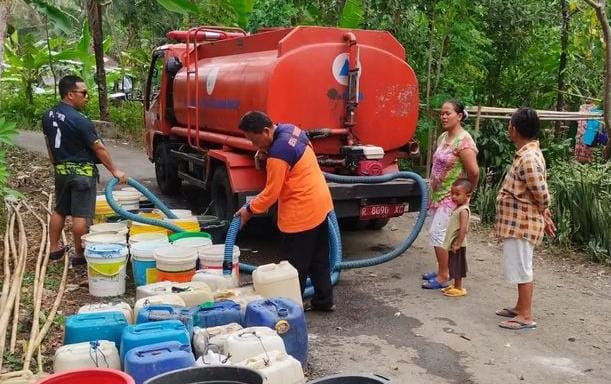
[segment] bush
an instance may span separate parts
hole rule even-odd
[[[118,126],[120,136],[134,139],[138,142],[142,142],[144,138],[144,128],[143,105],[140,101],[125,101],[117,105],[109,105],[109,113],[111,122],[112,122]]]
[[[611,164],[580,164],[576,162],[568,161],[557,165],[549,171],[549,184],[552,195],[552,209],[558,228],[557,242],[566,246],[572,244],[584,249],[590,258],[598,262],[611,262],[611,238],[610,234],[611,212],[608,205],[611,198]]]

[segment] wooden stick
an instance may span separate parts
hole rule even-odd
[[[18,288],[17,285],[17,281],[20,276],[20,271],[21,273],[24,264],[23,259],[19,259],[11,283],[11,285],[7,302],[3,311],[0,315],[0,351],[4,351],[6,340],[6,334],[8,327],[8,325],[12,311]],[[13,246],[15,244],[14,235],[14,230],[11,230],[9,240],[9,241]],[[15,218],[15,213],[14,212],[11,221],[12,226],[14,227]],[[0,356],[0,369],[2,368],[3,356]],[[21,207],[18,205],[17,210]],[[14,259],[18,259],[17,255]]]
[[[64,268],[61,281],[60,286],[58,290],[57,295],[50,312],[42,328],[37,336],[33,345],[28,351],[26,355],[25,361],[31,360],[34,350],[38,349],[43,340],[52,324],[59,306],[63,297],[67,280],[67,276],[69,267],[69,259],[66,255],[64,258]],[[45,258],[49,258],[50,249],[49,242],[45,252]],[[65,234],[61,235],[65,238]]]
[[[478,105],[477,110],[476,120],[475,125],[475,131],[479,133],[480,129],[481,113],[481,105]]]
[[[47,217],[47,223],[39,216],[35,213],[29,205],[25,204],[26,208],[37,218],[41,225],[41,241],[36,264],[33,298],[34,307],[33,310],[33,318],[29,341],[25,354],[26,356],[34,341],[39,331],[40,324],[39,323],[40,309],[42,302],[42,295],[44,286],[39,286],[41,280],[44,285],[44,274],[42,273],[42,261],[48,240],[47,230],[48,214]],[[28,371],[30,362],[24,362],[24,369]],[[40,360],[41,354],[40,349],[38,349],[38,360]],[[39,372],[43,370],[40,369],[42,362],[39,361]]]
[[[13,316],[12,331],[11,335],[10,348],[11,355],[15,353],[18,326],[20,302],[21,300],[21,290],[24,273],[26,268],[28,251],[28,246],[27,235],[25,231],[25,227],[23,221],[23,217],[19,209],[17,209],[16,213],[19,231],[19,237],[20,253],[19,257],[21,268],[20,267],[18,278],[16,283],[17,285],[15,302],[13,306],[14,311]]]
[[[4,233],[4,250],[3,254],[4,258],[4,281],[8,282],[11,278],[10,259],[9,233],[8,226]],[[0,300],[0,313],[3,312],[6,303],[9,290],[9,284],[3,284],[2,292]]]

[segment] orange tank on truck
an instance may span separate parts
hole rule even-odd
[[[307,131],[321,167],[328,172],[347,175],[374,176],[398,171],[398,159],[418,154],[418,145],[414,140],[419,108],[418,83],[414,72],[407,62],[404,48],[389,32],[317,27],[301,27],[263,30],[250,36],[237,28],[202,27],[184,31],[171,31],[166,37],[177,42],[159,47],[154,51],[145,92],[146,145],[149,158],[156,163],[157,180],[162,192],[172,194],[178,191],[183,181],[200,186],[213,199],[224,195],[221,208],[215,200],[212,206],[217,216],[226,217],[242,203],[262,189],[266,174],[254,168],[253,147],[237,127],[241,116],[251,110],[265,111],[275,123],[292,123]],[[360,221],[384,219],[402,214],[406,205],[411,210],[419,209],[416,205],[418,191],[409,181],[395,181],[384,187],[385,192],[374,192],[382,186],[359,184],[344,186],[330,184],[338,215]],[[225,190],[214,191],[217,183],[226,182]]]

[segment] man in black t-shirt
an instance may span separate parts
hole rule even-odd
[[[98,176],[96,164],[101,163],[124,184],[127,180],[126,174],[115,166],[108,151],[101,141],[92,122],[78,110],[84,109],[87,102],[88,91],[84,82],[80,77],[68,75],[62,78],[59,83],[59,90],[62,101],[43,114],[42,121],[49,157],[55,168],[55,206],[50,225],[51,259],[59,259],[65,254],[66,246],[60,243],[60,236],[64,226],[66,216],[71,216],[75,247],[75,256],[71,259],[72,265],[85,264],[83,249],[81,243],[81,236],[86,234],[95,212],[96,194],[96,183]]]

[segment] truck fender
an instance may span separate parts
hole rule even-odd
[[[232,152],[219,149],[212,149],[208,151],[208,169],[206,182],[210,183],[215,168],[219,166],[226,167],[227,172],[233,193],[258,192],[264,188],[266,176],[264,171],[256,170],[253,154],[248,154]]]

